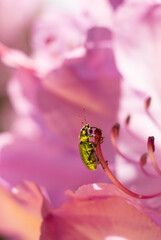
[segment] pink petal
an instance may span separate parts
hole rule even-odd
[[[37,67],[38,71],[44,74],[57,67],[60,66],[63,61],[71,52],[76,51],[83,46],[86,38],[86,34],[88,30],[92,27],[99,26],[110,27],[112,20],[112,10],[111,5],[104,0],[99,1],[97,0],[91,2],[91,0],[85,1],[84,0],[74,5],[70,12],[61,10],[56,8],[49,11],[44,12],[39,19],[38,18],[33,27],[32,36],[32,41],[33,53],[32,55],[35,60]],[[88,7],[92,3],[92,10]]]
[[[120,75],[116,68],[111,48],[99,48],[96,47],[87,51],[86,55],[79,58],[69,59],[58,69],[53,71],[44,79],[42,87],[40,90],[38,97],[39,106],[42,112],[45,121],[48,127],[66,143],[70,142],[70,147],[74,146],[77,137],[79,132],[80,124],[76,120],[82,111],[83,107],[87,110],[87,121],[89,121],[91,125],[97,126],[101,126],[102,130],[106,131],[113,123],[117,112],[119,94],[120,80]],[[67,119],[62,123],[63,118]]]
[[[31,137],[16,137],[10,134],[6,135],[1,135],[0,140],[1,151],[0,162],[0,174],[2,178],[9,182],[12,186],[23,179],[25,179],[33,181],[44,187],[47,191],[51,199],[54,206],[58,206],[65,200],[64,191],[69,188],[73,190],[75,189],[83,183],[99,181],[107,181],[106,175],[102,175],[102,169],[101,167],[94,173],[90,171],[86,168],[82,162],[79,154],[78,149],[69,151],[69,148],[53,138],[44,140],[44,137],[31,139]]]
[[[22,52],[18,50],[11,49],[4,45],[5,44],[0,43],[0,55],[2,59],[2,60],[6,65],[14,67],[26,68],[30,70],[34,71],[34,65],[33,61]]]
[[[136,199],[135,199],[129,195],[128,195],[122,191],[116,186],[114,184],[100,183],[94,183],[92,184],[84,185],[78,188],[76,192],[74,193],[70,190],[68,190],[65,192],[67,195],[80,200],[93,200],[101,198],[103,198],[111,196],[117,196],[128,200],[132,203],[136,205],[138,205],[138,207],[140,207]]]
[[[48,75],[43,78],[37,77],[34,72],[29,69],[20,68],[13,77],[9,85],[9,92],[13,104],[19,117],[14,128],[13,142],[6,143],[2,148],[0,167],[0,172],[4,179],[13,184],[22,179],[26,179],[34,181],[47,189],[52,200],[57,205],[64,200],[64,191],[69,188],[73,190],[85,183],[94,182],[107,181],[107,177],[102,174],[101,165],[95,175],[87,169],[82,162],[79,151],[79,142],[78,135],[82,126],[79,115],[84,122],[84,117],[83,106],[86,110],[87,120],[91,125],[101,127],[104,132],[108,131],[116,120],[119,100],[121,77],[116,67],[112,49],[110,43],[111,41],[111,32],[107,28],[99,27],[93,27],[88,33],[85,50],[85,55],[75,58],[66,59],[61,67],[52,71]],[[113,159],[114,154],[108,133],[107,132],[105,152],[108,159]],[[59,192],[57,195],[55,200],[55,192]],[[104,45],[107,40],[109,44]],[[94,46],[91,49],[90,45]],[[73,183],[73,178],[76,179]]]
[[[120,70],[123,75],[128,81],[132,82],[133,86],[137,87],[152,94],[155,89],[160,93],[160,85],[159,80],[161,76],[160,65],[158,65],[161,59],[160,43],[161,39],[160,29],[161,13],[161,4],[153,1],[126,1],[119,9],[115,17],[114,31],[115,51],[117,59],[117,63]]]
[[[0,208],[0,217],[1,221],[0,228],[0,232],[6,236],[17,236],[16,239],[25,239],[23,240],[39,239],[41,219],[41,209],[43,201],[43,197],[41,192],[38,187],[34,184],[30,182],[24,182],[20,185],[12,188],[11,191],[7,191],[4,187],[0,186],[0,197],[1,201]]]
[[[96,239],[100,240],[105,239],[120,239],[124,239],[137,240],[135,239],[152,240],[150,239],[158,240],[161,236],[161,229],[141,210],[137,208],[129,202],[124,199],[114,195],[112,196],[106,196],[100,194],[100,196],[96,198],[80,199],[74,197],[58,209],[54,210],[52,214],[48,213],[44,218],[42,226],[41,240],[48,239],[64,239],[62,240],[71,239],[71,240],[78,239],[83,239],[90,240]],[[84,187],[85,192],[88,192],[89,185],[88,187]],[[105,192],[102,190],[102,194]]]
[[[25,1],[18,0],[16,3],[16,9],[15,7],[15,3],[11,0],[1,0],[0,5],[0,14],[1,18],[0,29],[0,41],[1,41],[8,44],[12,44],[16,42],[18,40],[20,45],[24,44],[22,40],[22,38],[24,42],[24,36],[26,32],[31,20],[38,10],[41,4],[41,0]],[[12,15],[12,19],[11,21],[11,17]],[[20,41],[21,38],[21,43]]]
[[[124,0],[106,0],[110,2],[114,10],[115,10],[119,7],[120,7],[121,4],[123,4]]]

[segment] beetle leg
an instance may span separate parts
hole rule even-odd
[[[101,137],[97,142],[97,143],[92,142],[94,147],[96,148],[99,142],[100,143],[101,143],[102,145],[104,137]],[[96,136],[95,134],[94,136]]]
[[[92,134],[88,134],[88,137],[91,138],[95,137],[99,137],[99,138],[97,145],[100,141],[100,143],[104,143],[103,142],[104,137],[102,137]]]

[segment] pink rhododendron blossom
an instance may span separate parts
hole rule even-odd
[[[35,182],[46,188],[54,204],[57,205],[64,200],[64,191],[68,188],[75,189],[80,185],[87,182],[102,181],[106,181],[106,177],[102,173],[101,168],[94,174],[88,171],[80,159],[80,155],[78,146],[79,142],[78,136],[82,125],[79,117],[84,121],[85,114],[88,121],[94,126],[100,126],[104,131],[108,131],[117,118],[117,113],[119,105],[120,83],[121,76],[116,67],[112,46],[112,37],[111,30],[103,26],[96,25],[96,21],[92,22],[92,18],[88,18],[80,13],[78,18],[74,15],[68,16],[62,13],[54,15],[53,11],[53,16],[50,14],[34,26],[33,31],[33,42],[34,44],[32,57],[28,57],[23,53],[8,48],[1,44],[0,49],[2,60],[10,66],[16,68],[15,74],[10,80],[8,87],[9,96],[17,114],[17,119],[13,122],[11,132],[7,134],[2,135],[0,141],[1,150],[0,163],[0,175],[11,184],[15,184],[22,179],[27,179]],[[107,134],[105,151],[111,159],[115,156],[110,140],[109,134]],[[74,37],[69,38],[64,36],[72,33]],[[62,60],[57,66],[57,56]],[[39,56],[43,64],[42,66],[36,56]],[[59,24],[59,31],[54,30]],[[76,54],[71,54],[71,50],[76,52]],[[85,107],[85,113],[82,111]],[[66,26],[64,30],[64,23]],[[61,46],[63,50],[61,53]],[[84,51],[77,51],[80,49]]]
[[[97,0],[92,1],[90,0],[86,1],[77,1],[77,4],[74,4],[75,8],[73,12],[67,12],[61,11],[56,8],[46,12],[39,17],[33,26],[32,31],[31,42],[33,51],[31,56],[33,57],[39,72],[46,73],[52,70],[60,65],[64,59],[68,58],[73,55],[80,56],[77,54],[83,54],[85,50],[84,45],[86,42],[86,35],[89,29],[93,27],[99,27],[112,28],[112,20],[113,12],[112,7],[109,3],[104,0],[99,1]],[[88,7],[92,3],[92,10]]]
[[[53,210],[48,207],[43,207],[44,211],[43,210],[44,220],[41,229],[41,240],[62,239],[85,239],[89,240],[98,239],[102,240],[103,239],[119,240],[126,239],[134,240],[139,239],[147,240],[156,239],[160,239],[161,235],[161,229],[147,214],[145,209],[136,201],[122,192],[112,185],[106,184],[94,184],[92,185],[85,185],[78,189],[75,194],[70,192],[72,198],[65,203],[60,208]],[[154,211],[152,215],[155,215]]]
[[[22,182],[22,183],[12,188],[8,186],[6,187],[2,185],[0,187],[0,196],[1,200],[0,209],[0,217],[1,221],[0,228],[0,233],[5,237],[1,239],[25,240],[39,239],[40,233],[40,228],[42,220],[41,211],[44,201],[46,201],[39,188],[34,184],[30,182]]]
[[[156,148],[155,155],[158,163],[160,166],[160,150],[161,132],[158,128],[160,116],[160,89],[159,91],[160,68],[158,64],[160,56],[159,46],[160,40],[159,29],[160,23],[159,19],[160,15],[160,3],[152,1],[126,1],[121,5],[120,5],[115,13],[113,28],[113,43],[116,60],[118,68],[126,81],[126,84],[122,84],[120,106],[118,114],[122,124],[117,142],[119,148],[128,159],[117,156],[115,165],[117,170],[116,173],[120,180],[127,186],[133,186],[132,189],[142,193],[146,193],[152,189],[156,191],[160,191],[160,178],[153,168],[149,156],[147,162],[144,166],[140,166],[140,159],[142,154],[148,151],[146,143],[148,136],[155,136],[156,141],[155,142]],[[152,102],[150,105],[150,111],[154,119],[150,118],[146,111],[145,102],[149,95],[152,96]],[[123,123],[128,115],[129,113],[131,117],[129,125]],[[159,200],[153,200],[153,207],[159,207]],[[144,170],[146,170],[146,174],[142,174]]]
[[[1,15],[0,22],[0,40],[4,43],[8,44],[12,44],[12,46],[18,41],[19,44],[24,45],[25,30],[27,33],[27,29],[31,21],[34,16],[38,11],[40,9],[42,1],[40,0],[27,1],[21,0],[16,1],[16,9],[15,7],[15,3],[11,0],[1,0],[0,3],[0,17]]]
[[[159,165],[160,161],[160,141],[161,133],[158,129],[156,124],[149,117],[146,111],[145,103],[147,98],[148,98],[147,94],[143,94],[136,91],[136,92],[130,89],[126,86],[123,90],[121,99],[119,112],[120,124],[120,128],[119,135],[116,140],[116,144],[118,148],[124,156],[120,154],[116,154],[116,160],[115,164],[117,177],[127,186],[133,186],[132,189],[138,192],[145,193],[152,193],[152,188],[154,192],[160,190],[160,178],[154,170],[149,157],[148,156],[147,163],[143,166],[149,174],[144,174],[143,170],[140,164],[140,159],[143,154],[148,151],[147,146],[147,140],[149,136],[155,136],[156,142],[155,140],[156,149],[155,154]],[[159,118],[160,114],[158,106],[159,100],[158,102],[152,98],[152,102],[149,109],[155,119]],[[128,124],[124,122],[130,113],[130,120]],[[107,158],[105,153],[103,157]],[[112,164],[112,160],[108,162]]]
[[[6,44],[15,48],[22,49],[28,52],[29,50],[29,45],[27,40],[29,32],[29,28],[33,19],[38,13],[42,5],[42,0],[35,0],[31,1],[19,0],[16,3],[16,9],[15,7],[15,3],[11,0],[1,0],[0,3],[0,41]],[[6,69],[4,65],[0,64],[1,75],[1,79],[0,83],[1,89],[0,94],[4,94],[2,91],[2,88],[4,92],[4,86],[5,82],[9,76],[9,69]]]
[[[2,195],[6,204],[4,212],[5,220],[11,222],[11,228],[5,228],[6,224],[0,230],[4,236],[27,236],[25,239],[38,239],[40,232],[40,224],[43,217],[41,229],[41,240],[62,239],[100,239],[111,240],[160,239],[161,232],[160,203],[161,196],[160,181],[161,170],[159,160],[160,152],[159,139],[161,135],[161,127],[157,119],[161,119],[159,110],[160,100],[151,79],[159,79],[158,63],[155,59],[155,52],[159,57],[159,37],[158,28],[159,24],[160,4],[147,1],[132,0],[128,1],[93,1],[93,8],[88,9],[86,4],[92,4],[91,0],[80,3],[78,11],[64,12],[56,9],[48,10],[33,23],[30,41],[32,54],[28,55],[19,50],[12,49],[1,42],[0,47],[0,56],[3,62],[14,71],[12,76],[9,80],[7,91],[16,115],[8,131],[0,134],[0,176],[2,181],[8,181],[10,186],[14,186],[23,179],[33,181],[47,191],[53,208],[35,185],[27,182],[17,198],[17,189],[13,190],[14,194],[2,187]],[[81,127],[88,123],[92,126],[93,133],[90,128],[85,134],[87,138],[94,134],[90,140],[94,141],[92,153],[97,154],[99,161],[95,155],[96,166],[99,162],[97,171],[89,171],[81,159],[78,145],[80,140],[78,137]],[[31,232],[33,225],[29,223],[28,236],[23,225],[20,232],[18,225],[19,219],[15,222],[8,217],[7,206],[12,202],[18,209],[24,207],[23,217],[31,213],[30,217],[36,216],[35,231]],[[95,184],[81,187],[75,194],[71,192],[87,182]],[[112,185],[99,183],[112,180],[120,189]],[[33,193],[27,204],[23,204],[27,197],[26,192]],[[72,198],[59,207],[69,196]],[[154,50],[153,39],[158,43]],[[72,189],[67,191],[68,197],[63,194],[68,189]],[[138,28],[141,34],[136,34]],[[84,146],[89,146],[87,141]],[[16,214],[14,208],[12,214]],[[152,35],[153,29],[156,34]]]
[[[11,47],[20,49],[26,52],[30,51],[29,41],[28,40],[31,23],[38,13],[42,5],[43,0],[36,0],[30,1],[20,0],[16,1],[16,8],[15,6],[15,2],[11,0],[1,0],[0,3],[0,39],[3,43],[8,45]],[[0,123],[0,131],[8,129],[7,124],[11,124],[10,118],[14,118],[14,114],[7,98],[6,93],[6,86],[9,79],[12,73],[12,69],[7,67],[2,63],[0,62],[0,100],[0,116],[1,114]]]
[[[115,16],[114,31],[115,52],[117,57],[117,61],[118,67],[125,78],[133,84],[133,86],[137,87],[145,91],[146,90],[150,92],[154,91],[160,93],[160,79],[161,75],[160,66],[160,60],[161,56],[160,43],[161,36],[160,31],[161,9],[161,5],[160,1],[136,1],[130,0],[121,5],[117,12]]]

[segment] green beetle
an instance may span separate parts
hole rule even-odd
[[[82,159],[87,168],[91,170],[96,170],[98,164],[100,164],[98,157],[96,153],[95,148],[98,145],[91,141],[88,140],[96,135],[91,134],[93,133],[93,130],[91,129],[95,128],[96,130],[96,127],[90,127],[89,124],[85,124],[81,130],[79,135],[80,141],[79,145],[80,153]],[[101,141],[103,140],[103,136],[100,140]]]

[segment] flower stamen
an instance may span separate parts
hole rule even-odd
[[[117,145],[116,140],[117,139],[119,135],[120,125],[121,124],[117,123],[112,127],[111,132],[111,134],[110,135],[112,144],[116,152],[123,158],[129,162],[135,164],[136,164],[138,163],[134,160],[128,157],[122,153],[120,149],[119,149]]]
[[[158,177],[158,176],[148,172],[146,170],[144,167],[147,163],[147,159],[148,155],[149,154],[145,153],[141,156],[140,161],[140,167],[144,174],[148,176],[149,177]]]
[[[152,135],[150,138],[149,136],[147,143],[148,153],[150,157],[152,164],[154,168],[159,175],[161,175],[161,171],[156,161],[154,154],[155,149],[154,138]]]
[[[147,115],[154,124],[159,130],[161,130],[161,126],[160,125],[157,121],[153,116],[149,110],[151,103],[151,99],[152,101],[151,97],[148,97],[145,101],[145,110]]]
[[[125,125],[126,130],[128,133],[130,135],[138,141],[139,141],[143,140],[133,131],[129,128],[129,127],[131,120],[131,115],[128,115],[125,120],[124,123],[124,127]]]
[[[105,172],[112,182],[124,192],[133,197],[140,199],[146,199],[155,197],[161,195],[161,192],[158,192],[154,194],[150,195],[144,195],[136,193],[130,190],[123,185],[113,174],[107,164],[105,160],[104,159],[101,148],[101,144],[99,140],[102,138],[102,132],[101,130],[96,128],[94,133],[95,135],[95,143],[98,143],[96,147],[96,152],[100,162]],[[116,130],[116,137],[117,135],[117,126],[114,130],[115,132]]]

